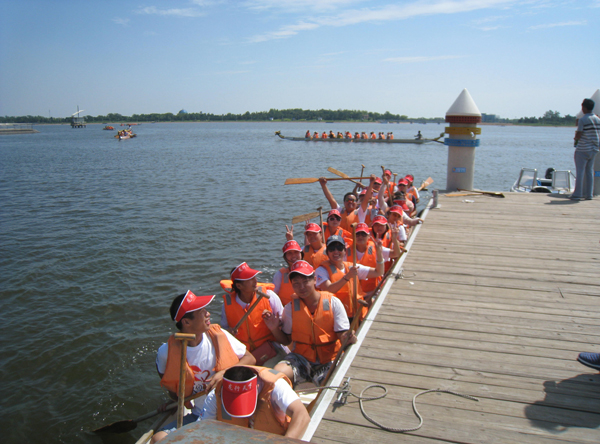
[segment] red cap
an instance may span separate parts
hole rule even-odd
[[[368,190],[364,189],[360,192],[360,196],[362,196],[366,195],[367,191]]]
[[[408,185],[408,181],[404,178],[403,178],[398,181],[398,185],[405,184],[403,185]]]
[[[391,178],[392,174],[391,170],[387,169],[389,170],[385,170],[384,173],[385,174],[390,176]]]
[[[407,181],[412,182],[414,181],[414,176],[410,174],[409,174],[405,176],[405,179],[407,179]]]
[[[378,177],[375,180],[375,184],[382,184],[382,179]]]
[[[385,225],[388,223],[387,218],[381,215],[379,215],[375,217],[373,221],[373,224],[378,224]]]
[[[178,322],[182,319],[185,314],[195,311],[200,310],[208,305],[213,299],[216,295],[204,296],[197,296],[192,293],[191,290],[188,290],[179,307],[176,313],[174,321]]]
[[[247,280],[251,279],[261,272],[256,270],[251,269],[245,261],[243,263],[236,267],[231,274],[231,279],[235,281],[236,280]]]
[[[317,233],[321,231],[321,227],[318,224],[314,223],[310,223],[306,225],[305,229],[305,233],[308,232],[313,232]]]
[[[301,252],[303,250],[302,249],[298,243],[298,242],[294,240],[290,240],[284,244],[283,249],[282,249],[284,254],[289,251],[297,251]]]
[[[361,232],[368,233],[370,232],[369,227],[366,223],[358,223],[356,227],[356,233]]]
[[[388,210],[391,212],[397,213],[402,215],[403,213],[403,209],[398,205],[394,205]]]
[[[332,215],[336,215],[341,218],[341,214],[339,210],[335,209],[331,209],[333,210],[330,210],[328,217]]]
[[[248,417],[255,413],[257,402],[257,387],[258,379],[256,373],[252,377],[244,381],[234,381],[223,377],[223,381],[221,389],[221,397],[224,410],[232,417]]]
[[[297,273],[301,274],[305,276],[311,276],[314,272],[314,268],[307,262],[303,260],[299,260],[295,262],[294,263],[290,268],[290,274],[293,273]]]

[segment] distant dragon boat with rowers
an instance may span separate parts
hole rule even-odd
[[[426,138],[400,139],[351,138],[333,138],[329,137],[325,138],[292,137],[282,135],[279,130],[274,133],[282,139],[296,141],[330,142],[351,143],[392,143],[415,144],[423,144],[433,142],[444,143],[439,140],[444,136],[444,132],[438,137],[431,139]]]

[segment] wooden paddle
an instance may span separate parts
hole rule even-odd
[[[361,176],[362,178],[363,174],[365,168],[365,166],[366,165],[362,164],[361,163],[362,167],[360,176]],[[362,181],[361,179],[361,183],[362,185]]]
[[[135,419],[121,420],[99,428],[94,430],[95,433],[125,433],[135,429],[138,423],[163,413],[157,409]],[[195,399],[206,394],[207,390],[204,390],[185,398],[185,402]],[[166,406],[165,411],[169,413],[177,407],[177,402],[172,402]]]
[[[428,177],[421,185],[418,189],[418,191],[420,191],[424,189],[433,183],[435,181],[430,177]]]
[[[321,213],[317,212],[314,212],[296,216],[292,219],[292,225],[297,223],[300,222],[305,222],[308,220],[313,219],[317,217],[321,214],[328,214],[329,212],[330,211],[326,211]]]
[[[324,230],[323,220],[323,216],[322,207],[320,207],[318,208],[319,214],[320,224],[321,230],[321,234],[322,242],[325,243]]]
[[[505,198],[504,194],[500,192],[485,191],[479,190],[472,190],[462,189],[458,189],[458,191],[470,192],[475,193],[492,196],[494,197]]]
[[[177,426],[177,428],[182,428],[183,423],[185,396],[186,369],[187,365],[186,354],[188,341],[195,340],[196,336],[195,334],[181,333],[175,333],[174,338],[181,341],[181,349],[180,372],[178,396]]]
[[[360,182],[353,180],[346,174],[342,172],[331,167],[329,167],[328,170],[330,172],[341,177],[342,178],[349,180],[354,183],[364,188],[366,186]],[[362,171],[361,173],[361,180],[362,178]]]
[[[353,285],[352,302],[354,317],[359,317],[358,310],[358,276],[356,275],[353,279]],[[353,267],[356,268],[357,262],[356,235],[356,230],[357,224],[356,222],[351,224],[352,235],[353,241],[352,249],[353,257]]]
[[[263,292],[259,289],[257,289],[256,293],[257,291],[258,296],[255,302],[253,303],[242,317],[233,330],[232,333],[235,336],[239,328],[242,324],[256,307],[262,298],[266,298],[269,299],[270,297],[269,295]]]
[[[300,184],[315,183],[319,181],[319,178],[289,178],[285,181],[284,185],[293,184]],[[368,179],[367,177],[339,177],[337,178],[326,178],[327,181],[342,180],[351,180],[351,181],[355,180]]]

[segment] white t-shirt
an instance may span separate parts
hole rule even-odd
[[[202,341],[195,347],[187,346],[187,361],[189,365],[194,373],[194,384],[193,393],[197,393],[205,389],[209,381],[215,373],[213,370],[216,365],[216,359],[215,350],[212,342],[205,332]],[[160,374],[164,374],[166,368],[168,353],[168,343],[162,344],[157,353],[156,362],[157,369]],[[232,347],[235,354],[241,359],[246,354],[246,346],[226,331],[223,330]],[[196,400],[192,413],[199,415],[201,406],[205,397],[201,397]]]
[[[274,388],[271,394],[271,400],[274,407],[274,412],[278,420],[284,422],[287,410],[290,404],[300,398],[288,383],[283,379],[279,379],[275,384]],[[207,396],[202,407],[198,420],[217,420],[217,397],[214,390],[211,390]],[[262,389],[263,383],[259,378],[257,388],[259,394]]]
[[[336,296],[331,298],[331,307],[334,318],[334,332],[339,333],[349,330],[350,326],[346,311],[342,303]],[[282,321],[282,330],[285,334],[290,335],[292,331],[293,318],[292,317],[292,301],[285,306]]]
[[[281,317],[283,310],[283,306],[279,297],[276,293],[271,290],[267,290],[266,293],[269,297],[269,301],[273,314],[277,316]],[[225,311],[225,303],[222,307],[221,319],[219,324],[224,328],[231,328],[229,327]],[[235,300],[242,308],[246,309],[252,304],[247,304],[241,300],[237,294]],[[230,327],[235,327],[234,325]]]
[[[315,272],[316,282],[316,287],[319,288],[325,282],[330,279],[329,274],[326,268],[320,265]],[[359,280],[364,280],[368,278],[368,274],[371,268],[357,263],[358,277]],[[344,267],[344,272],[346,273],[349,271]],[[389,252],[388,257],[389,259]]]

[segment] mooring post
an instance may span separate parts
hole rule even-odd
[[[475,154],[475,149],[481,142],[475,137],[481,133],[481,128],[476,127],[477,123],[481,122],[481,114],[468,91],[464,89],[447,112],[445,120],[451,125],[444,130],[450,136],[444,139],[444,143],[448,148],[447,180],[446,191],[453,191],[460,189],[473,190]]]

